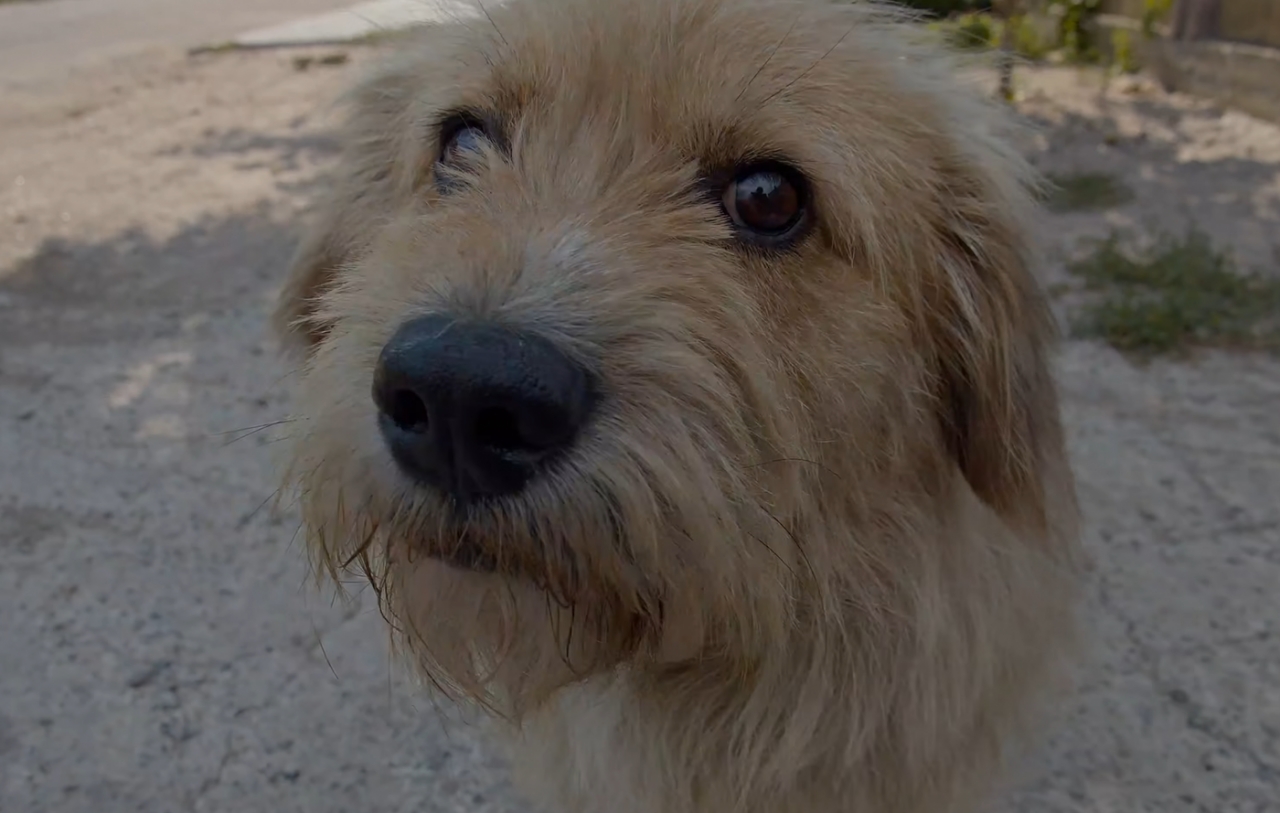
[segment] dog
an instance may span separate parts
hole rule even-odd
[[[303,361],[286,483],[298,497],[307,545],[322,580],[353,572],[375,589],[395,647],[435,696],[481,712],[503,732],[521,788],[550,810],[572,813],[955,813],[994,794],[1011,746],[1043,727],[1039,713],[1073,659],[1080,552],[1075,492],[1050,365],[1057,329],[1034,273],[1035,175],[1016,150],[1010,116],[960,75],[963,66],[893,7],[825,0],[513,0],[470,17],[414,30],[352,88],[338,170],[288,272],[274,322]]]

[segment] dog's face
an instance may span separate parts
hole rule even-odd
[[[1046,524],[1045,464],[1061,443],[1043,356],[1050,323],[1030,275],[1021,219],[1030,205],[1021,164],[982,129],[983,109],[944,75],[948,68],[866,4],[748,0],[514,0],[486,16],[420,32],[393,61],[356,89],[346,159],[321,223],[300,250],[278,316],[306,350],[295,466],[311,548],[330,571],[361,564],[427,675],[447,687],[515,713],[575,678],[624,664],[672,667],[693,658],[741,663],[783,650],[792,636],[868,622],[906,595],[960,492],[976,495],[996,515],[1033,538]]]

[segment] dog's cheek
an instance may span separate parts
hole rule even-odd
[[[663,603],[663,625],[658,641],[656,658],[659,663],[674,664],[692,660],[704,651],[706,644],[706,627],[701,607],[695,596],[686,592],[665,597]]]

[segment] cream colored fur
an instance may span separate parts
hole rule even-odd
[[[989,793],[1008,745],[1035,724],[1034,707],[1071,651],[1078,551],[1074,498],[1048,360],[1054,327],[1033,275],[1031,172],[1007,142],[1005,115],[959,79],[957,63],[881,6],[802,0],[513,0],[478,17],[415,32],[353,90],[344,158],[320,219],[297,254],[277,320],[306,358],[290,482],[298,486],[309,547],[324,574],[359,568],[377,589],[397,644],[438,692],[488,711],[510,735],[523,785],[553,812],[597,813],[957,813]],[[462,572],[426,555],[459,535],[438,497],[399,476],[376,432],[368,382],[381,346],[408,316],[436,312],[491,318],[541,333],[598,369],[607,391],[601,413],[563,465],[467,528],[502,561],[499,574]],[[791,252],[746,251],[732,244],[724,216],[697,190],[705,168],[765,155],[784,155],[811,178],[816,226]],[[508,133],[508,154],[492,150],[465,193],[443,200],[432,185],[438,116],[461,105],[490,112]]]

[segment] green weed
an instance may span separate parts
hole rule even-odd
[[[1078,173],[1065,175],[1048,175],[1049,186],[1045,191],[1044,203],[1050,210],[1058,213],[1094,211],[1116,207],[1132,201],[1134,192],[1116,177],[1103,173]]]
[[[1117,232],[1099,242],[1089,255],[1068,265],[1069,272],[1083,283],[1084,291],[1093,295],[1073,323],[1073,331],[1080,336],[1100,338],[1120,350],[1145,355],[1182,351],[1198,346],[1280,350],[1280,278],[1239,271],[1230,255],[1214,247],[1206,234],[1193,228],[1180,238],[1163,236],[1145,251],[1131,252],[1123,249]]]

